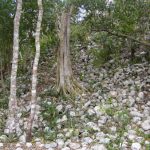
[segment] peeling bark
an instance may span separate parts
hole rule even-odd
[[[35,37],[35,42],[36,52],[34,61],[33,65],[32,76],[32,82],[31,99],[31,110],[30,117],[28,121],[27,137],[27,141],[31,141],[32,135],[32,127],[34,119],[35,113],[36,113],[36,109],[37,93],[37,74],[38,66],[40,55],[40,36],[41,26],[43,14],[43,9],[42,0],[38,0],[37,2],[38,2],[39,13],[38,14],[38,18]]]
[[[10,92],[9,107],[9,111],[8,118],[6,124],[6,128],[4,132],[8,134],[17,133],[19,122],[18,124],[17,115],[17,106],[16,89],[16,80],[17,76],[18,62],[19,45],[19,30],[20,22],[22,7],[22,0],[17,0],[17,8],[14,20],[14,25],[13,42],[13,53],[12,64],[11,75]]]

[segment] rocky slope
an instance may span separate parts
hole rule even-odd
[[[51,87],[47,87],[41,91],[38,98],[37,113],[35,117],[34,128],[34,138],[33,143],[26,143],[24,131],[26,128],[28,115],[30,108],[30,94],[22,95],[19,100],[20,106],[20,113],[17,115],[20,117],[21,135],[18,143],[11,145],[7,143],[9,138],[4,135],[0,136],[1,143],[0,144],[0,149],[14,149],[18,150],[25,149],[69,150],[120,150],[149,150],[150,148],[150,64],[146,62],[131,65],[127,65],[116,67],[113,60],[104,65],[106,67],[94,68],[91,63],[86,60],[86,55],[81,55],[78,63],[74,66],[75,74],[81,80],[83,85],[88,91],[79,96],[71,98],[70,99],[56,96],[55,92]],[[82,61],[84,57],[85,61]]]

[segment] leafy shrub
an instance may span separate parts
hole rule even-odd
[[[51,129],[55,128],[56,124],[56,122],[58,118],[59,113],[58,112],[55,105],[50,103],[51,102],[44,102],[42,105],[42,110],[41,114],[44,120],[47,121],[48,125]]]

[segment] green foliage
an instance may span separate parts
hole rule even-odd
[[[7,109],[8,108],[8,104],[9,98],[8,100],[9,94],[9,93],[7,88],[3,89],[0,91],[0,109]]]
[[[50,131],[52,130],[48,130],[44,132],[44,139],[47,140],[52,141],[56,139],[57,135],[57,131],[56,130]]]
[[[0,116],[0,135],[2,135],[5,127],[6,120],[6,116],[4,115],[2,116]],[[2,112],[2,111],[1,110],[1,112]]]
[[[72,30],[71,35],[71,41],[75,43],[73,44],[80,44],[84,45],[87,44],[88,40],[88,35],[89,37],[88,32],[88,27],[86,25],[78,24],[73,24],[71,27],[71,32]]]
[[[18,136],[15,134],[10,134],[9,133],[7,142],[10,143],[14,143],[18,141]]]
[[[43,118],[43,119],[47,121],[48,125],[50,128],[51,129],[55,128],[56,126],[56,122],[58,118],[59,113],[58,112],[55,105],[50,103],[51,102],[46,102],[42,104],[42,110],[41,114]]]
[[[140,0],[141,1],[134,1],[126,0],[128,1],[120,0],[114,0],[112,3],[108,4],[107,1],[101,1],[101,4],[95,0],[94,2],[92,1],[93,4],[96,3],[95,7],[89,2],[85,2],[83,8],[88,12],[85,18],[82,22],[83,23],[81,24],[86,26],[88,24],[90,31],[91,29],[90,33],[95,33],[98,35],[89,34],[92,38],[90,42],[94,41],[96,45],[101,45],[97,48],[90,49],[92,50],[95,58],[94,64],[96,64],[96,66],[100,66],[106,62],[110,59],[110,56],[114,59],[117,64],[119,64],[120,54],[121,56],[120,50],[127,50],[129,54],[131,47],[132,49],[133,42],[136,47],[138,45],[138,41],[134,43],[134,40],[133,40],[126,38],[128,36],[132,36],[133,39],[136,39],[144,41],[144,37],[145,33],[147,33],[149,29],[148,24],[150,16],[149,10],[148,8],[150,4],[148,0],[144,1]],[[119,35],[123,35],[122,34],[127,36],[126,37]],[[99,8],[96,6],[100,6]]]
[[[46,129],[44,129],[44,131],[41,131],[40,135],[37,136],[41,136],[46,140],[54,140],[57,136],[57,131],[56,127],[57,123],[56,122],[59,117],[59,114],[56,108],[55,104],[50,103],[52,102],[44,101],[41,106],[42,106],[42,109],[41,114],[43,118],[44,122],[45,120],[47,125]]]
[[[93,36],[93,39],[96,45],[97,42],[98,44],[97,48],[93,49],[91,47],[91,52],[94,57],[94,62],[93,62],[95,66],[101,66],[107,62],[111,59],[115,59],[117,63],[118,59],[119,61],[120,54],[120,50],[119,50],[121,47],[122,42],[119,40],[118,40],[112,36],[112,37],[107,35],[106,33],[101,33],[97,34]]]
[[[93,64],[98,67],[99,66],[100,66],[104,64],[109,60],[110,60],[110,56],[111,52],[108,50],[99,50],[95,49],[97,50],[92,50],[93,55],[95,56]]]
[[[13,20],[15,8],[15,3],[10,0],[1,0],[0,3],[0,57],[3,68],[0,68],[4,71],[8,71],[6,70],[9,69],[10,65],[10,61],[12,53],[12,45],[13,29]]]
[[[3,98],[0,98],[0,108],[6,109],[7,107],[8,109],[8,97],[4,96]]]
[[[108,108],[102,107],[104,106],[101,106],[101,110],[103,110],[107,115],[111,116],[111,118],[115,121],[115,125],[117,128],[116,132],[117,136],[118,137],[114,140],[110,140],[112,141],[108,144],[107,145],[107,149],[110,150],[115,150],[113,149],[118,150],[116,149],[121,148],[123,140],[122,138],[124,134],[128,129],[127,130],[127,126],[131,121],[131,117],[128,110],[125,108],[118,108],[118,107],[113,105],[113,100],[114,99],[110,98],[108,99],[106,104],[110,106]],[[107,133],[112,132],[108,128],[112,126],[111,122],[107,122],[107,123],[104,128],[105,132]],[[116,145],[118,146],[115,146]]]
[[[49,96],[54,97],[58,97],[58,94],[55,88],[51,87],[45,91],[43,91],[40,95],[40,97],[44,98],[47,97],[51,97]]]

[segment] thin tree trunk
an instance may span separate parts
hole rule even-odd
[[[32,75],[32,83],[31,100],[31,110],[30,117],[28,122],[27,137],[27,141],[31,141],[32,135],[32,127],[34,119],[34,118],[36,111],[37,94],[37,72],[38,66],[40,55],[40,36],[41,26],[43,14],[43,11],[42,0],[38,0],[37,2],[38,2],[39,13],[38,14],[38,18],[35,37],[35,42],[36,52],[33,66]]]
[[[81,89],[80,85],[78,85],[78,84],[73,77],[72,68],[71,69],[70,51],[70,22],[71,18],[72,6],[66,11],[65,9],[62,13],[60,17],[60,21],[58,34],[59,36],[60,42],[58,51],[57,62],[57,88],[58,92],[66,95],[67,94],[75,94],[77,89]]]
[[[7,118],[5,133],[11,134],[12,133],[16,133],[17,131],[17,125],[18,127],[17,118],[17,106],[16,89],[16,79],[17,75],[18,61],[19,45],[19,30],[20,22],[22,7],[22,0],[17,0],[17,7],[16,14],[14,20],[14,26],[13,43],[13,53],[12,66],[11,75],[10,92],[9,109],[8,120]]]

